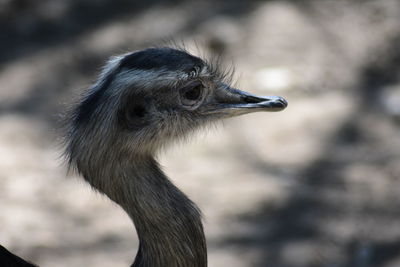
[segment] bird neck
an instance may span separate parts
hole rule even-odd
[[[129,160],[119,162],[119,166],[112,168],[115,173],[109,175],[110,183],[100,183],[100,186],[94,186],[106,194],[126,211],[134,223],[139,237],[139,249],[132,267],[207,267],[207,252],[200,211],[192,201],[182,192],[170,182],[153,157],[148,156],[139,158],[135,157],[135,161]]]

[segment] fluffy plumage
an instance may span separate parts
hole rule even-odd
[[[66,136],[66,156],[70,167],[76,169],[93,188],[106,195],[124,209],[133,221],[138,234],[140,243],[138,252],[132,267],[207,267],[207,252],[200,211],[179,189],[174,186],[163,172],[155,159],[157,151],[172,141],[182,139],[198,128],[221,119],[257,111],[278,111],[287,107],[287,102],[281,97],[259,97],[230,87],[227,78],[231,75],[220,71],[214,66],[184,50],[168,48],[150,48],[112,58],[105,66],[97,81],[88,91],[69,116],[69,129]],[[4,250],[3,259],[0,250],[0,266],[3,260],[14,259],[18,267],[19,258]]]

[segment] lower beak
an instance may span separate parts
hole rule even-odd
[[[258,112],[262,111],[273,112],[280,111],[286,108],[288,104],[284,98],[277,96],[258,96],[236,89],[228,87],[218,90],[215,96],[215,105],[212,113],[220,113],[228,117],[232,117],[254,112]]]

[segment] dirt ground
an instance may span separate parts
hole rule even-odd
[[[34,0],[0,1],[0,29],[2,33],[0,63],[0,243],[22,257],[43,266],[127,266],[133,261],[138,243],[132,223],[123,211],[105,197],[92,191],[81,178],[67,172],[61,157],[62,150],[59,144],[61,115],[83,90],[94,81],[97,73],[105,60],[112,55],[161,43],[171,39],[185,43],[194,54],[220,54],[226,65],[235,65],[237,87],[259,94],[284,96],[290,105],[284,112],[252,114],[226,121],[220,127],[198,134],[189,143],[172,147],[160,156],[160,161],[173,181],[197,203],[203,212],[209,251],[209,267],[400,267],[400,4],[398,0],[375,0],[218,1],[155,1],[92,0],[80,1],[44,0],[40,5]]]

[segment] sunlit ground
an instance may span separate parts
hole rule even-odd
[[[17,254],[42,266],[127,266],[132,263],[138,243],[135,231],[127,215],[107,198],[91,190],[80,177],[67,172],[61,157],[60,135],[60,116],[85,88],[93,82],[100,67],[109,56],[174,39],[196,54],[221,54],[224,64],[236,66],[236,87],[259,94],[284,96],[290,105],[284,112],[252,114],[229,120],[217,127],[194,136],[189,143],[175,146],[160,155],[161,162],[173,181],[199,205],[203,212],[208,245],[210,266],[249,267],[307,267],[311,266],[360,267],[392,267],[400,265],[400,133],[399,123],[400,111],[400,4],[397,0],[373,1],[203,1],[149,1],[148,5],[121,1],[44,1],[39,5],[34,1],[26,1],[6,1],[0,5],[3,32],[9,36],[1,45],[0,57],[0,243]]]

